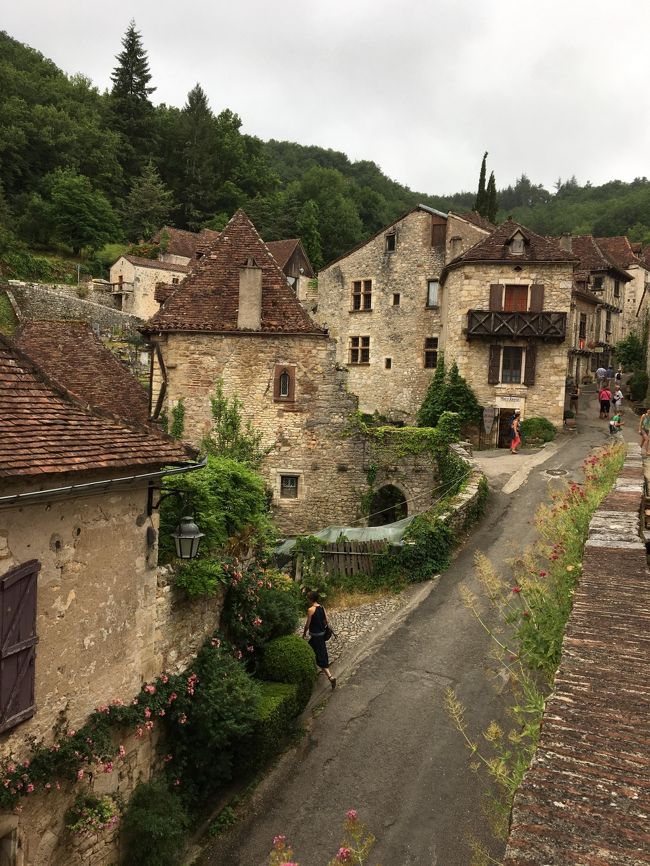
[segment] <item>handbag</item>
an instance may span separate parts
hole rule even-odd
[[[336,637],[335,633],[333,631],[330,626],[326,624],[325,629],[324,635],[324,639],[325,641],[329,641],[333,636]]]

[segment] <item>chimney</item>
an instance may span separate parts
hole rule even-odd
[[[571,233],[565,232],[560,235],[559,243],[561,248],[565,251],[571,253],[572,251],[572,238]]]
[[[239,300],[237,329],[254,330],[260,330],[261,324],[262,280],[262,271],[253,258],[248,258],[244,266],[240,268],[239,277]]]

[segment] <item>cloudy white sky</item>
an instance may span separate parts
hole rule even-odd
[[[3,3],[0,28],[51,58],[68,73],[83,72],[101,89],[107,88],[123,34],[133,16],[149,55],[156,101],[180,106],[197,80],[204,87],[216,112],[227,106],[241,115],[244,130],[265,139],[277,138],[342,150],[352,159],[374,159],[389,176],[421,192],[440,194],[475,188],[484,149],[501,188],[523,173],[550,188],[559,176],[599,184],[615,178],[627,181],[650,173],[650,116],[646,96],[650,79],[650,2],[644,0],[296,0],[195,0],[183,4],[166,0],[19,0]]]

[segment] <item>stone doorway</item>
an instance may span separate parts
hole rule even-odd
[[[374,494],[371,502],[370,515],[368,522],[369,526],[381,526],[395,522],[408,516],[408,509],[406,499],[402,491],[392,484],[387,484],[378,489]]]

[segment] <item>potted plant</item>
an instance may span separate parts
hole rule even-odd
[[[564,426],[571,429],[575,429],[577,424],[575,414],[572,410],[565,410],[563,416],[564,422]]]

